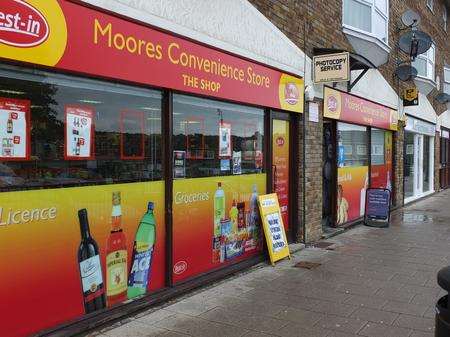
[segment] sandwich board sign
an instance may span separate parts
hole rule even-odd
[[[390,205],[391,193],[389,189],[375,188],[368,188],[366,194],[366,205],[365,216],[364,221],[367,226],[383,228],[389,226],[390,218]]]
[[[276,261],[280,260],[286,257],[291,258],[289,248],[279,205],[277,194],[273,193],[274,194],[262,195],[258,197],[260,212],[266,241],[269,253],[271,263],[274,267]]]

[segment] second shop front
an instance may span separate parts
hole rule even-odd
[[[389,189],[392,193],[393,179],[393,132],[397,130],[398,115],[396,110],[332,88],[324,87],[324,144],[326,148],[324,162],[324,203],[323,210],[324,222],[329,226],[335,227],[345,225],[360,220],[364,215],[365,209],[366,191],[369,187]]]

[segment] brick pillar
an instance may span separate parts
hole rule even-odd
[[[309,103],[303,116],[306,120],[306,146],[303,152],[305,159],[305,170],[306,174],[305,193],[305,205],[304,210],[305,214],[306,242],[313,242],[319,240],[322,235],[322,226],[321,222],[322,218],[322,153],[323,131],[323,112],[322,102],[318,100],[319,106],[319,123],[309,121]]]

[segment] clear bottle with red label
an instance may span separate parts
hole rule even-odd
[[[106,252],[106,282],[107,304],[110,307],[127,299],[128,270],[127,265],[127,253],[126,238],[122,228],[122,221],[121,198],[120,192],[113,192],[112,203],[111,231],[107,241]]]

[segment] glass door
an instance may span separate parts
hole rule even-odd
[[[289,214],[290,186],[290,124],[289,119],[278,119],[278,115],[272,119],[272,191],[277,193],[281,210],[283,221],[287,235],[289,238],[290,218]],[[282,115],[289,117],[286,113]]]

